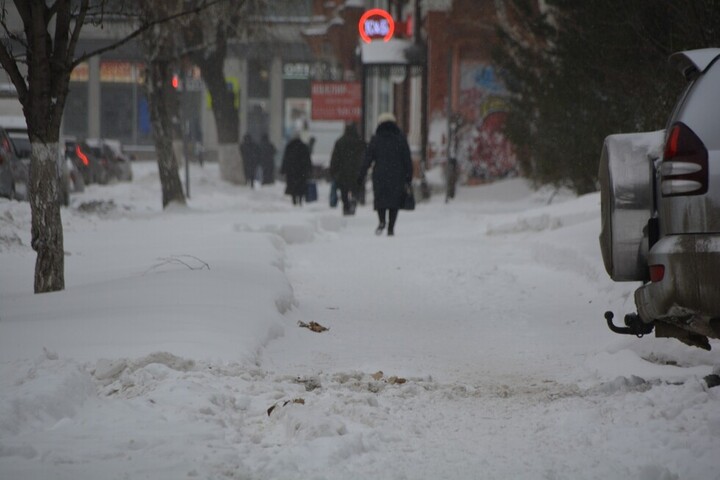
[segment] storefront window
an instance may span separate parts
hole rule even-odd
[[[133,100],[135,93],[134,85],[130,84],[110,83],[103,83],[101,86],[101,134],[103,138],[109,138],[118,139],[125,143],[134,143],[133,134],[135,129],[136,113],[133,108],[135,103]]]
[[[248,60],[248,97],[253,98],[264,99],[269,97],[270,87],[269,76],[270,66],[266,61],[258,60]]]

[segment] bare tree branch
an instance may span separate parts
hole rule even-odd
[[[149,22],[140,27],[124,38],[107,46],[85,54],[75,59],[72,63],[73,68],[92,57],[117,48],[138,37],[151,28],[159,24],[165,23],[188,15],[201,13],[205,9],[213,5],[235,0],[210,0],[195,7],[158,19]]]
[[[28,91],[28,87],[19,69],[15,60],[7,49],[4,43],[0,42],[0,64],[8,74],[16,89],[20,100],[26,98]]]
[[[74,52],[78,41],[79,40],[80,32],[84,24],[88,8],[89,0],[83,0],[80,7],[74,28],[71,37],[68,47],[68,52]],[[71,63],[71,71],[78,63]]]

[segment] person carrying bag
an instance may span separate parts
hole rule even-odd
[[[377,235],[382,234],[386,226],[388,236],[393,236],[399,209],[414,202],[414,197],[408,187],[412,182],[413,169],[409,145],[404,134],[398,126],[393,113],[384,113],[379,116],[377,129],[366,150],[365,160],[358,179],[358,185],[364,184],[368,170],[373,167],[372,176],[374,199],[374,208],[378,213],[379,223],[375,231]]]

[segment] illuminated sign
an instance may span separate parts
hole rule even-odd
[[[380,9],[372,9],[365,12],[360,19],[359,24],[359,30],[361,38],[368,44],[375,38],[381,38],[386,42],[392,38],[395,27],[395,23],[391,15],[387,11]]]

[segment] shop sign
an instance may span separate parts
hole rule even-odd
[[[285,63],[283,66],[283,79],[290,80],[307,80],[310,76],[310,65],[307,63]]]
[[[312,120],[336,120],[349,122],[361,120],[362,89],[360,82],[311,82],[311,98],[312,102],[311,115]]]
[[[358,28],[360,35],[364,42],[369,43],[375,39],[382,38],[384,42],[388,42],[393,36],[395,28],[395,23],[390,13],[382,9],[376,8],[365,12],[360,19]]]
[[[135,83],[139,81],[138,69],[143,65],[138,66],[131,62],[119,61],[102,61],[100,64],[100,82],[121,83]]]
[[[143,77],[144,65],[140,63],[121,61],[101,61],[99,68],[99,79],[101,82],[116,83],[142,83]],[[87,62],[82,62],[73,69],[70,76],[70,81],[77,82],[85,82],[89,81],[89,66]]]

